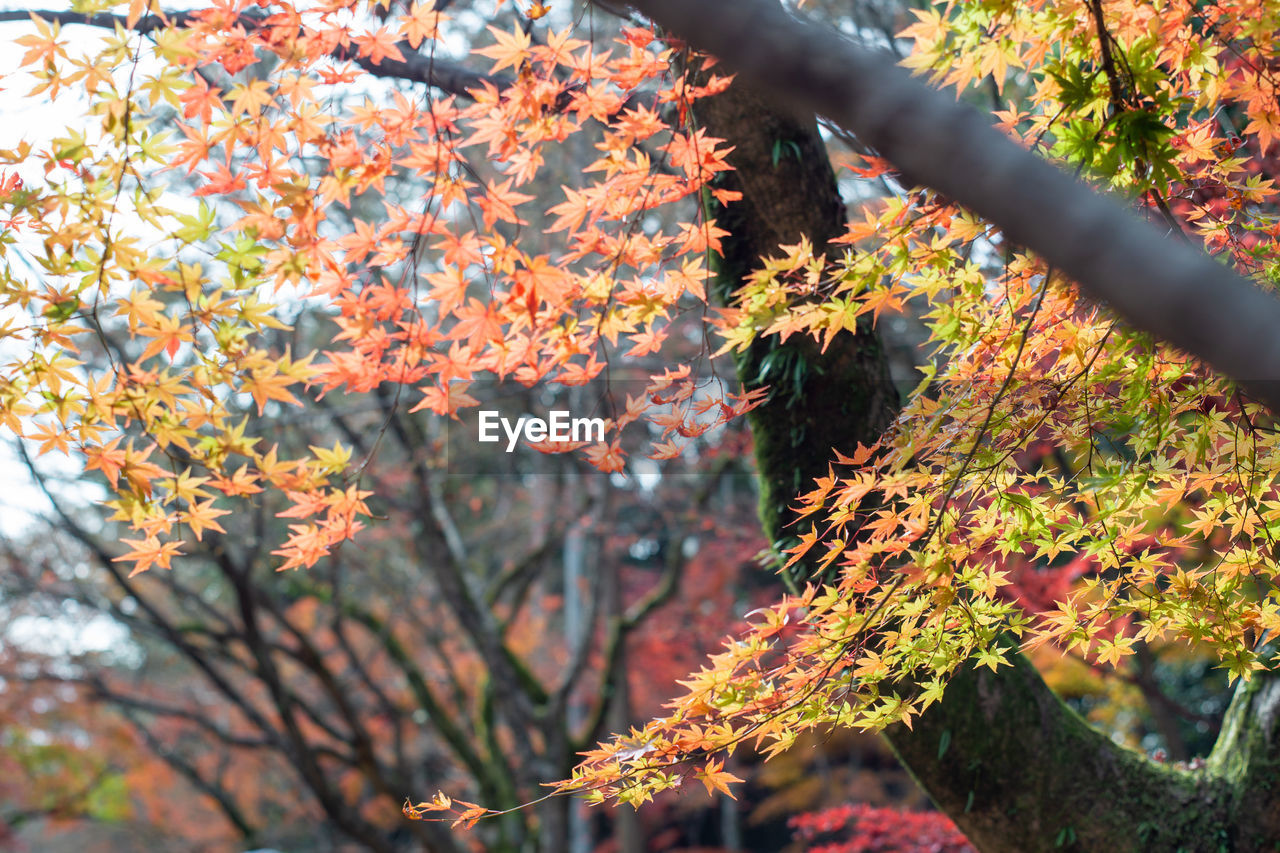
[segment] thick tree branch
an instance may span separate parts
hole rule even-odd
[[[1280,810],[1277,806],[1280,786],[1280,677],[1273,670],[1256,674],[1250,681],[1238,685],[1223,721],[1222,729],[1207,763],[1208,772],[1228,785],[1226,806],[1238,850],[1265,849],[1264,844],[1274,845],[1280,837]]]
[[[970,665],[955,675],[943,699],[915,720],[910,731],[900,723],[888,729],[889,742],[924,789],[954,819],[977,848],[985,853],[1028,853],[1066,849],[1087,851],[1260,849],[1251,843],[1219,848],[1228,837],[1242,843],[1257,819],[1228,809],[1227,787],[1219,775],[1181,770],[1156,763],[1114,743],[1058,700],[1026,657],[1010,653],[1011,665],[996,673]]]
[[[363,625],[382,646],[389,658],[405,678],[419,708],[424,711],[444,742],[482,785],[490,785],[495,791],[503,788],[502,780],[494,778],[491,773],[492,769],[474,748],[468,734],[455,719],[456,713],[450,711],[432,690],[425,674],[419,669],[410,650],[401,643],[388,624],[355,602],[348,602],[345,606],[347,614],[355,621]]]
[[[346,802],[323,769],[303,730],[298,713],[308,713],[297,696],[288,689],[272,655],[259,618],[261,604],[244,574],[232,578],[236,601],[244,626],[245,641],[257,662],[258,672],[278,710],[286,746],[286,753],[295,763],[297,772],[334,824],[353,839],[373,850],[393,853],[394,847],[379,828],[368,821]],[[307,714],[315,721],[314,714]]]
[[[192,663],[222,695],[243,713],[258,730],[278,744],[283,745],[282,736],[278,729],[269,723],[261,711],[240,692],[209,658],[206,652],[192,645],[184,634],[138,586],[134,579],[125,576],[111,554],[100,541],[75,520],[49,488],[45,478],[34,464],[20,441],[16,446],[20,456],[33,479],[53,508],[63,528],[92,554],[120,590],[137,602],[140,609],[156,627],[160,635]]]
[[[675,34],[721,58],[744,82],[793,109],[809,109],[828,117],[885,156],[914,183],[929,186],[967,206],[1002,229],[1009,240],[1032,249],[1079,284],[1085,293],[1107,304],[1129,322],[1189,352],[1246,387],[1275,412],[1280,405],[1280,300],[1199,251],[1168,239],[1114,201],[1025,150],[992,128],[987,117],[907,74],[886,57],[853,44],[835,32],[803,22],[769,0],[631,0],[634,7]]]

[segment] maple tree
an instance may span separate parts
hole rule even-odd
[[[472,388],[488,379],[566,387],[639,373],[639,391],[616,401],[604,442],[563,447],[606,473],[633,471],[637,456],[668,461],[743,414],[754,432],[765,532],[787,560],[795,592],[764,609],[694,676],[662,716],[591,751],[559,789],[636,804],[687,780],[728,792],[727,754],[745,740],[773,755],[809,728],[837,724],[884,731],[929,792],[979,849],[1109,848],[1120,837],[1157,847],[1253,846],[1280,836],[1274,803],[1272,635],[1280,625],[1275,579],[1277,354],[1270,334],[1279,319],[1272,149],[1277,134],[1275,16],[1270,3],[954,2],[917,13],[905,65],[947,87],[991,86],[997,109],[988,117],[770,2],[635,1],[670,37],[637,18],[610,45],[586,39],[542,5],[512,10],[470,73],[448,58],[449,4],[226,3],[170,16],[139,0],[117,13],[106,2],[36,16],[35,32],[20,38],[37,97],[77,96],[90,119],[40,148],[24,142],[4,152],[6,363],[0,416],[39,453],[69,453],[108,482],[115,519],[134,529],[114,559],[136,573],[170,569],[222,528],[235,502],[265,491],[286,497],[290,532],[274,549],[281,570],[309,569],[367,531],[370,495],[348,445],[292,447],[261,428],[302,396],[388,392],[392,408],[458,420],[479,403]],[[1061,646],[1099,664],[1118,664],[1152,641],[1194,644],[1213,654],[1238,683],[1219,741],[1203,769],[1166,767],[1118,747],[1062,706],[1017,647]],[[910,310],[927,326],[923,380],[899,407],[875,323]],[[879,185],[849,220],[815,118],[773,106],[780,93],[853,140],[839,179]],[[465,582],[441,587],[495,679],[518,684],[519,673],[485,634]],[[338,330],[314,352],[264,344],[307,302],[327,307]],[[1002,594],[1012,575],[1079,559],[1079,581],[1044,601]],[[446,811],[467,825],[492,810],[440,794],[405,808],[415,818]],[[86,56],[69,55],[59,24],[112,28]],[[422,89],[341,97],[377,77],[418,82]],[[556,159],[579,163],[574,181],[549,187],[538,177]],[[719,371],[713,351],[734,352],[741,393]],[[175,197],[184,176],[199,176],[195,203]],[[682,338],[706,342],[694,358],[670,348]],[[690,53],[683,37],[729,64]]]

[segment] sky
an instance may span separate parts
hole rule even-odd
[[[0,23],[0,37],[7,47],[0,51],[0,114],[6,119],[0,123],[0,149],[11,149],[25,139],[38,150],[83,116],[88,99],[73,88],[64,89],[56,99],[27,96],[35,78],[16,72],[25,49],[14,42],[23,35],[36,32],[33,24],[17,22]],[[81,612],[70,602],[59,619],[26,616],[7,620],[0,601],[0,622],[9,622],[1,628],[0,642],[14,642],[55,656],[122,648],[128,633],[109,617]],[[0,537],[19,537],[38,529],[38,519],[52,510],[49,501],[32,480],[15,447],[13,437],[5,433],[0,448]],[[80,460],[50,455],[39,459],[41,469],[62,482],[57,492],[71,503],[81,503],[102,496],[102,489],[74,481],[80,469]],[[102,39],[101,31],[81,26],[63,28],[70,55],[75,56],[92,49]],[[26,181],[40,180],[40,167],[33,163],[17,171]],[[0,342],[0,357],[6,362],[18,354],[12,341]],[[92,570],[83,565],[68,568],[78,574]],[[0,7],[9,9],[30,8],[8,2]],[[39,8],[58,8],[60,4],[40,4]],[[22,253],[10,250],[11,263]]]

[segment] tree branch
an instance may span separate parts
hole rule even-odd
[[[419,53],[405,41],[397,41],[396,46],[407,59],[401,61],[385,58],[377,64],[367,57],[359,57],[353,48],[340,46],[331,51],[330,56],[340,62],[351,61],[374,76],[425,84],[450,94],[470,99],[470,90],[483,88],[486,84],[501,89],[511,84],[510,78],[479,73],[457,62]],[[70,11],[32,10],[0,10],[0,22],[30,21],[32,15],[62,25],[82,25],[113,30],[117,27],[127,29],[127,18],[123,15],[108,13],[83,14]],[[149,15],[139,18],[133,28],[134,32],[147,35],[171,25],[182,26],[197,20],[197,12],[178,12],[163,16]],[[240,14],[240,23],[250,30],[262,25],[264,17],[247,12]]]
[[[136,730],[153,753],[172,767],[195,787],[212,798],[226,817],[246,840],[251,839],[256,835],[256,831],[230,791],[213,781],[204,778],[195,766],[174,749],[161,741],[151,733],[148,727],[125,710],[125,716],[133,723]]]
[[[1219,848],[1218,826],[1244,834],[1246,822],[1238,821],[1224,809],[1226,788],[1219,777],[1158,764],[1112,742],[1061,702],[1026,658],[1009,650],[1010,665],[996,673],[968,664],[952,677],[943,699],[918,717],[910,730],[898,723],[886,730],[890,744],[919,783],[983,853],[1029,853],[1067,849],[1089,851],[1124,849],[1170,850]],[[1117,848],[1118,839],[1133,840],[1133,847]],[[1186,846],[1194,838],[1207,844]],[[1230,849],[1259,849],[1248,844]]]
[[[1129,322],[1198,357],[1241,384],[1273,410],[1280,413],[1280,300],[1192,247],[1171,241],[1123,207],[1019,146],[993,128],[985,115],[912,77],[886,57],[860,47],[831,30],[798,20],[770,0],[631,0],[634,7],[675,34],[721,58],[746,83],[793,109],[815,111],[832,119],[889,159],[912,182],[930,187],[967,206],[1002,229],[1009,240],[1032,249]]]

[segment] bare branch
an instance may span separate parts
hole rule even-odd
[[[152,734],[146,725],[139,722],[133,714],[125,712],[151,751],[172,767],[195,787],[212,798],[227,818],[246,839],[253,837],[257,833],[229,790],[213,781],[203,777],[196,767],[172,747],[162,742]]]

